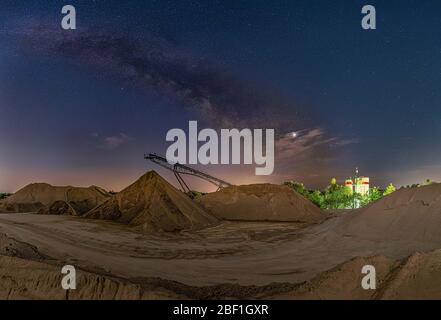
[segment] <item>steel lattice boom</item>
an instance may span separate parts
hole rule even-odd
[[[232,184],[195,169],[178,163],[174,164],[170,164],[165,157],[158,155],[154,153],[149,153],[148,155],[144,155],[144,158],[153,162],[173,172],[184,192],[192,192],[184,180],[181,175],[190,175],[195,176],[204,180],[218,187],[218,189],[224,188],[232,185]]]

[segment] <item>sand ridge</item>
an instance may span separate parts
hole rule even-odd
[[[265,298],[280,299],[342,299],[346,300],[353,299],[367,300],[372,299],[380,299],[384,300],[393,299],[441,299],[441,249],[425,253],[416,253],[406,258],[394,261],[383,256],[363,257],[356,257],[316,276],[311,280],[298,285],[293,290],[281,294],[269,295]],[[360,272],[365,265],[373,265],[376,269],[377,290],[364,290],[361,286],[361,282],[364,275]]]
[[[420,241],[441,243],[441,183],[416,188],[402,189],[395,192],[390,195],[375,202],[365,208],[360,209],[350,214],[344,222],[338,226],[337,230],[359,237],[376,240],[389,241],[404,239],[416,242]]]
[[[45,183],[34,183],[26,186],[4,200],[0,201],[0,212],[36,212],[40,210],[46,210],[57,201],[64,201],[72,207],[77,215],[83,214],[104,201],[111,196],[102,188],[94,186],[89,187],[55,186]]]
[[[196,201],[220,219],[250,221],[283,221],[296,222],[317,223],[323,221],[326,216],[324,212],[308,200],[293,190],[286,186],[275,185],[271,184],[256,184],[252,185],[232,186],[223,189],[217,192],[211,193],[196,199]]]

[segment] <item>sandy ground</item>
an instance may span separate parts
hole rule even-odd
[[[430,251],[441,247],[441,243],[434,241],[408,241],[404,238],[387,241],[363,238],[355,234],[346,233],[343,228],[337,228],[349,218],[348,214],[335,215],[319,225],[302,228],[299,224],[281,223],[225,222],[218,226],[191,233],[148,235],[130,231],[127,226],[105,221],[98,221],[66,216],[49,216],[29,214],[1,214],[0,219],[0,233],[37,247],[40,253],[62,263],[67,262],[87,271],[108,274],[116,277],[126,279],[157,277],[195,286],[201,286],[231,283],[245,285],[265,285],[276,282],[298,283],[312,278],[320,273],[357,256],[383,255],[392,259],[400,259],[419,251]]]

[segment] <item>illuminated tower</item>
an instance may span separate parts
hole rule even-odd
[[[357,193],[363,196],[368,195],[369,193],[369,184],[370,182],[369,177],[357,177],[355,183],[355,193]]]
[[[369,187],[370,181],[369,177],[358,176],[359,173],[358,166],[355,171],[355,177],[353,183],[353,195],[354,193],[353,202],[353,208],[360,208],[361,204],[361,200],[357,197],[355,195],[357,194],[363,197],[368,196],[369,196],[370,189]]]
[[[353,192],[353,180],[351,179],[346,179],[345,182],[345,186],[350,192],[351,195]]]

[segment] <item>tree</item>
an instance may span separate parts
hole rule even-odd
[[[386,196],[396,191],[396,190],[395,186],[391,183],[390,183],[385,190],[383,194],[383,196]]]
[[[316,205],[321,208],[323,208],[324,202],[324,196],[321,191],[317,190],[316,191],[309,193],[308,197],[310,201],[314,203]]]
[[[320,191],[318,190],[314,191],[310,191],[305,187],[303,183],[298,182],[294,181],[287,181],[282,184],[289,187],[309,200],[317,206],[321,208],[323,208],[324,200],[324,194]]]
[[[383,194],[379,188],[375,187],[374,187],[369,190],[369,193],[363,196],[359,195],[355,197],[360,201],[360,203],[361,207],[365,206],[372,202],[379,200],[383,195]]]
[[[332,178],[330,182],[330,186],[328,188],[333,190],[337,190],[338,188],[337,182],[336,178]]]
[[[5,199],[11,195],[10,193],[0,193],[0,200],[1,200]]]
[[[331,180],[331,184],[324,193],[323,208],[328,209],[346,209],[352,207],[353,199],[353,195],[351,191],[346,187],[333,184]]]
[[[285,182],[284,185],[289,187],[291,188],[300,194],[306,197],[310,196],[309,195],[309,191],[305,188],[304,184],[299,182],[293,181],[287,181],[289,182]]]
[[[369,190],[369,202],[373,202],[378,200],[384,195],[378,187],[373,187],[373,188]]]

